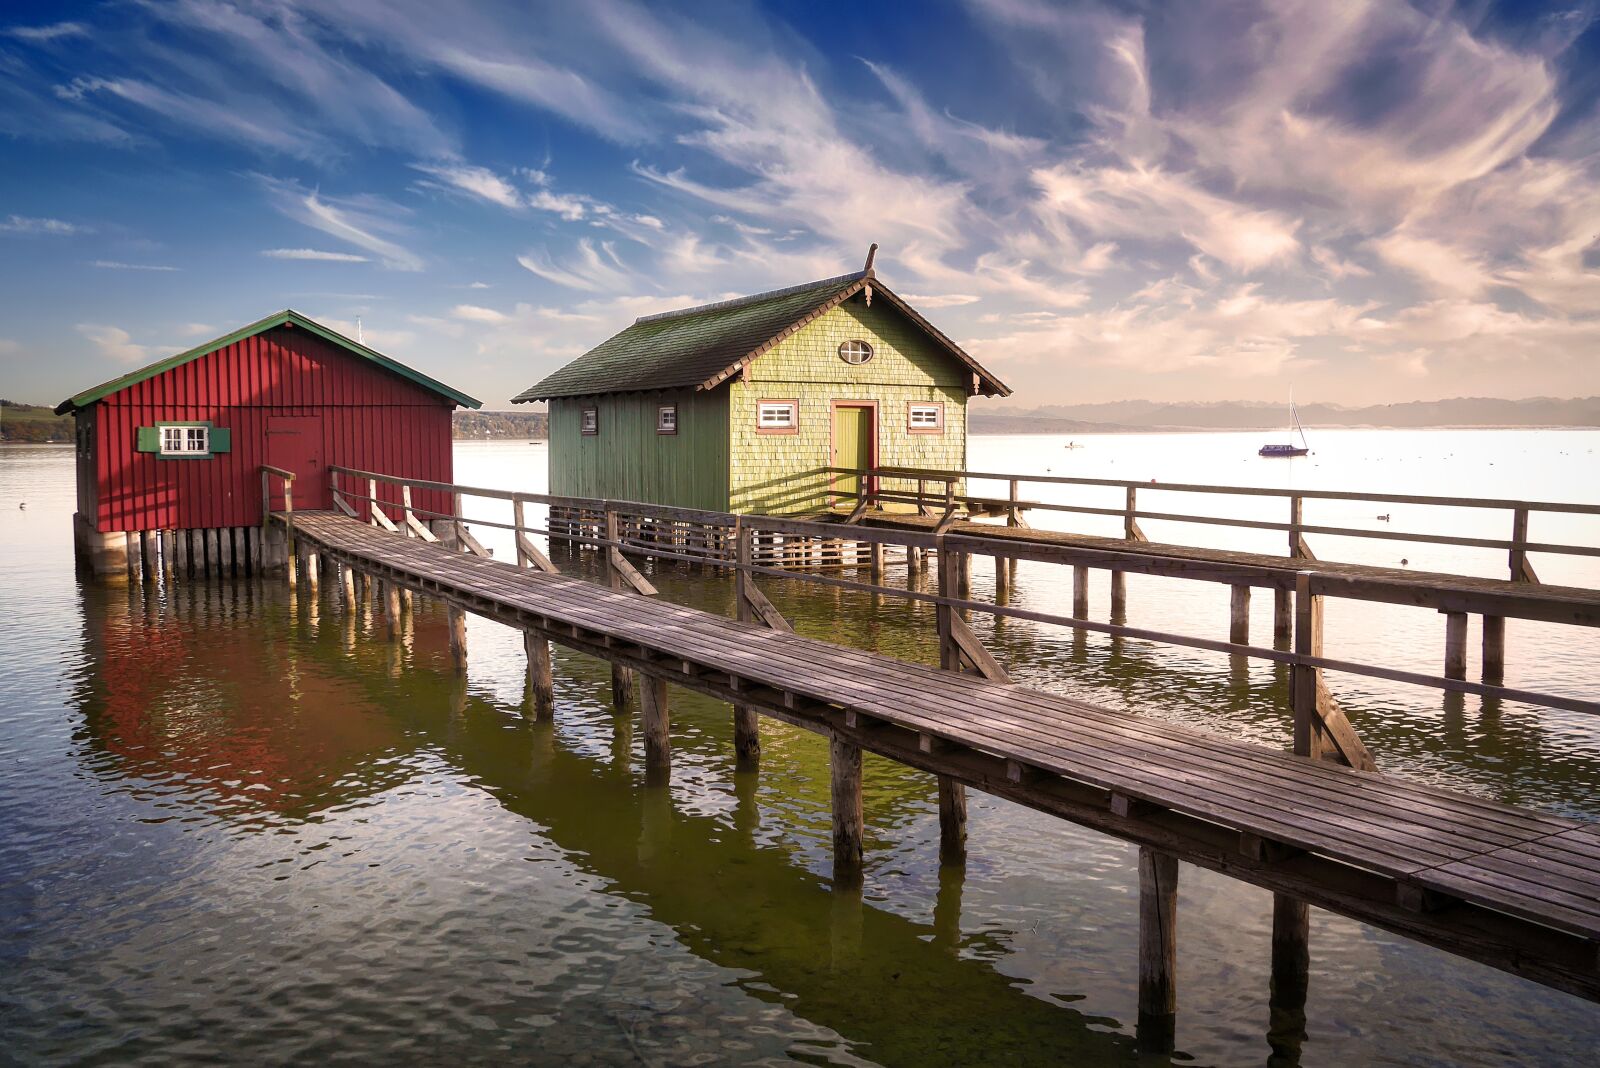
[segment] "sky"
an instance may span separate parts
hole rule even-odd
[[[1010,407],[1117,400],[1309,400],[1359,404],[1464,396],[1576,396],[1600,393],[1600,23],[1594,0],[1540,5],[1349,0],[1105,3],[974,0],[832,4],[439,3],[435,0],[186,0],[73,4],[9,1],[0,21],[0,396],[47,403],[290,306],[404,361],[495,407],[644,314],[857,271],[875,241],[879,277],[1016,390]]]

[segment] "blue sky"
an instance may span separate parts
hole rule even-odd
[[[851,4],[684,5],[182,0],[172,3],[8,4],[0,20],[0,364],[4,396],[46,402],[289,306],[353,334],[358,315],[368,342],[502,408],[510,396],[645,313],[853,271],[876,240],[880,276],[1017,389],[1015,406],[1122,399],[1316,398],[1350,404],[1467,395],[1574,395],[1600,393],[1600,33],[1593,3],[1521,5],[1373,2],[1049,4],[1032,0]]]

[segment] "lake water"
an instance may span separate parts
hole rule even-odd
[[[866,769],[867,874],[860,896],[831,890],[826,743],[766,719],[762,771],[736,775],[727,706],[674,689],[672,784],[647,787],[633,721],[611,714],[607,666],[557,649],[555,726],[524,721],[521,643],[513,631],[473,618],[466,682],[449,672],[443,610],[422,601],[404,645],[384,642],[381,619],[348,617],[327,582],[320,607],[291,600],[281,579],[136,588],[94,585],[73,574],[71,448],[4,446],[0,462],[0,1063],[542,1063],[1132,1064],[1136,992],[1136,851],[1111,839],[973,792],[966,870],[940,869],[933,779],[869,756]],[[1314,434],[1315,455],[1294,461],[1256,460],[1257,434],[1094,436],[973,438],[972,467],[1120,478],[1580,500],[1600,500],[1600,432],[1350,431]],[[1306,1065],[1588,1064],[1600,1040],[1597,1007],[1314,909]],[[1385,772],[1600,821],[1600,733],[1589,718],[1333,675],[1328,681]],[[1282,747],[1289,737],[1282,668],[1012,620],[977,622],[979,632],[1022,682]],[[1178,1060],[1219,1066],[1267,1061],[1270,894],[1185,865],[1180,876]],[[788,580],[762,585],[802,632],[927,661],[935,650],[928,610]],[[1443,622],[1433,612],[1334,602],[1328,610],[1329,655],[1437,673],[1443,652]],[[1510,622],[1508,684],[1600,699],[1595,632]],[[1130,624],[1225,638],[1226,588],[1129,576]],[[1311,537],[1322,556],[1499,576],[1503,553]],[[1308,504],[1308,522],[1366,524],[1506,537],[1505,514]],[[458,443],[458,481],[538,491],[545,485],[543,445]],[[725,580],[663,566],[647,569],[666,597],[725,613],[733,603]],[[1061,612],[1070,604],[1070,569],[1022,564],[1012,603]],[[1150,537],[1277,552],[1283,535],[1145,522]],[[1141,505],[1175,512],[1203,506],[1276,519],[1282,502],[1178,498],[1145,490]],[[1595,559],[1535,561],[1545,580],[1600,586]],[[1586,521],[1537,519],[1537,539],[1600,544]],[[1035,524],[1115,534],[1115,520],[1034,515]],[[1270,598],[1257,596],[1253,636],[1270,643]],[[1075,490],[1069,499],[1118,506],[1120,490]],[[992,594],[992,568],[976,562],[975,595]],[[1105,619],[1108,589],[1098,575],[1090,613]],[[504,534],[480,526],[482,540],[509,556]]]

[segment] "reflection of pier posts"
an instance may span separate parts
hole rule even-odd
[[[1271,973],[1269,993],[1269,1026],[1267,1038],[1271,1050],[1268,1063],[1273,1068],[1288,1068],[1299,1064],[1306,1033],[1306,1003],[1309,981],[1309,941],[1310,913],[1308,904],[1285,894],[1275,894],[1273,901],[1273,924],[1271,940]]]
[[[1174,1048],[1176,1005],[1176,915],[1178,862],[1175,856],[1147,847],[1141,847],[1139,857],[1140,912],[1139,917],[1139,993],[1137,1042],[1141,1053],[1169,1054]]]
[[[953,951],[959,947],[961,935],[960,921],[965,878],[965,866],[960,864],[941,864],[938,873],[938,887],[933,910],[934,944]]]

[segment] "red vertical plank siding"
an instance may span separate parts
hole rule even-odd
[[[79,500],[103,531],[246,526],[260,523],[260,467],[267,460],[266,427],[271,415],[319,417],[323,420],[324,456],[328,463],[426,480],[447,481],[451,478],[452,402],[301,330],[280,327],[248,338],[104,398],[79,416],[94,421],[92,455],[80,459]],[[232,431],[231,452],[202,460],[166,460],[136,450],[137,428],[165,421],[205,421]],[[448,512],[448,495],[421,491],[413,496],[418,507]],[[380,487],[380,497],[399,505],[398,489]],[[351,489],[365,495],[365,485]]]

